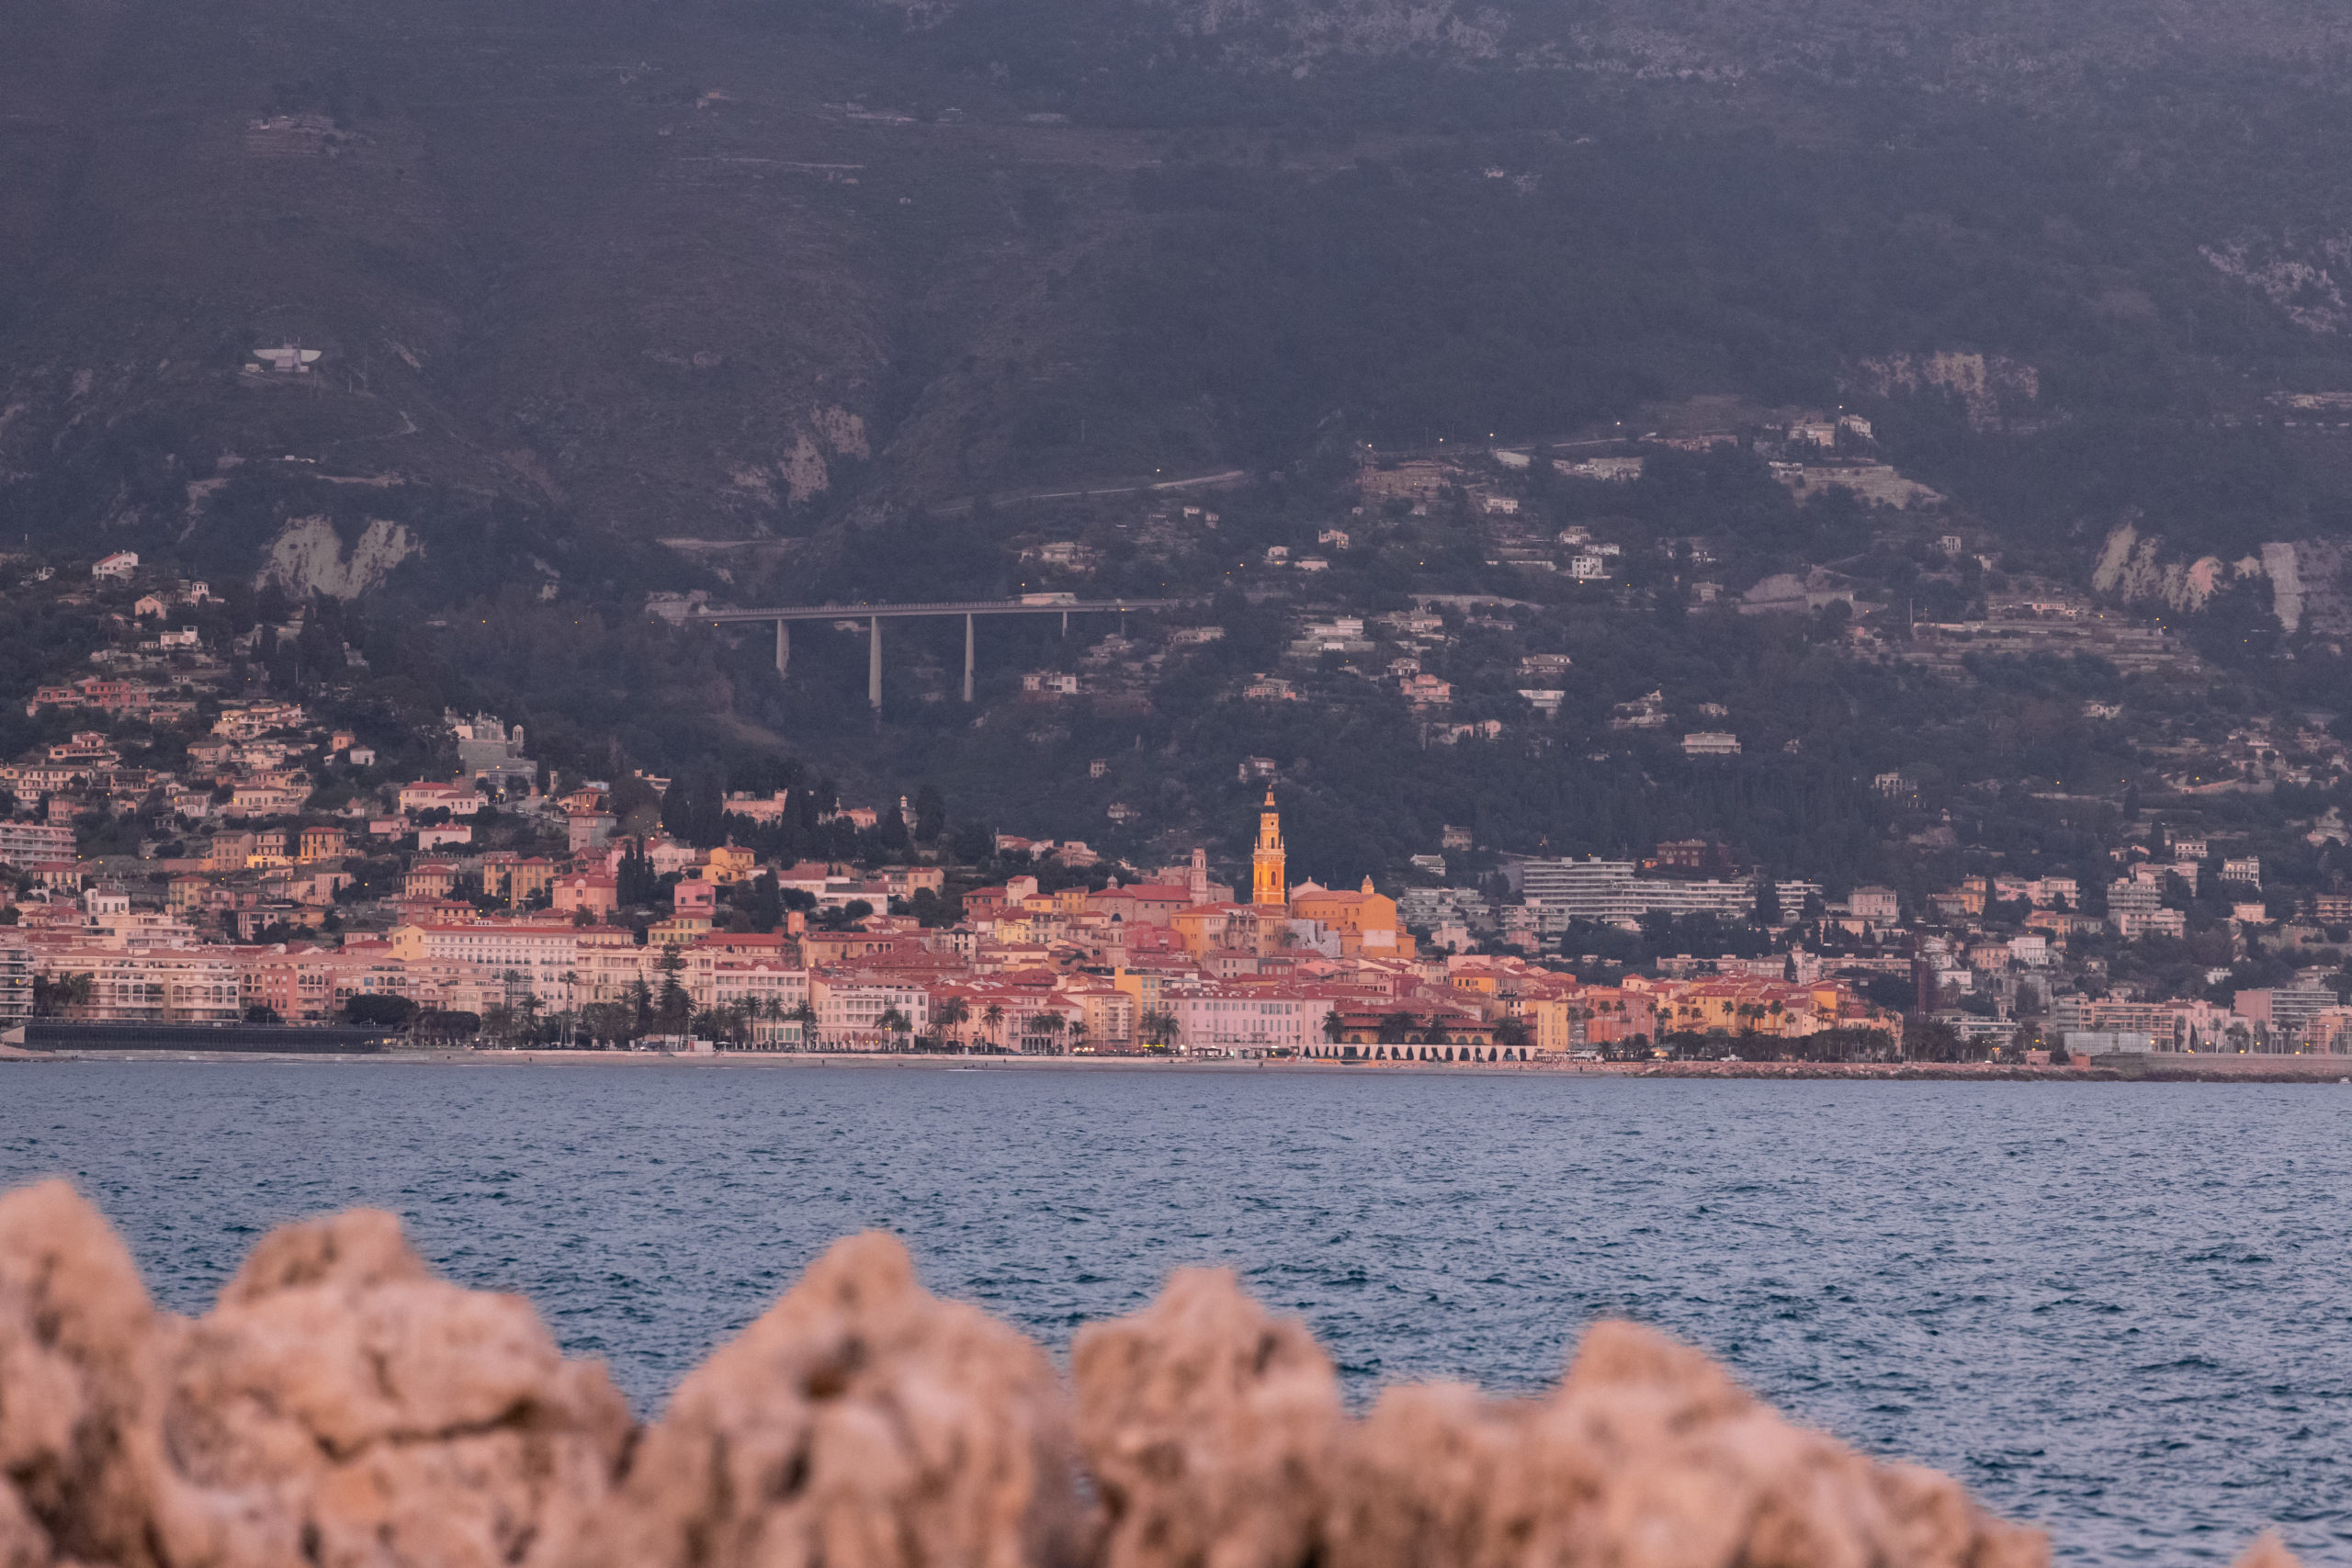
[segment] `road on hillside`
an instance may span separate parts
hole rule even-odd
[[[1007,492],[986,498],[991,506],[1069,499],[1085,499],[1202,488],[1215,488],[1245,482],[1249,477],[1246,469],[1235,468],[1213,473],[1164,480],[1141,480],[1067,490]],[[967,496],[939,502],[931,509],[935,515],[958,515],[970,512],[975,501]]]

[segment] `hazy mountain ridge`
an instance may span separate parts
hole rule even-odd
[[[2318,69],[2341,58],[2352,23],[2277,3],[1871,7],[1814,0],[1736,8],[1688,3],[995,4],[809,0],[685,8],[550,0],[57,4],[0,17],[0,527],[180,546],[224,571],[291,559],[294,581],[378,581],[389,552],[446,592],[477,581],[696,573],[646,540],[786,537],[991,491],[1241,464],[1277,468],[1345,442],[1467,430],[1540,437],[1660,398],[1734,391],[1783,402],[1851,395],[1932,405],[1893,436],[1991,526],[2034,526],[1964,440],[2120,419],[2211,420],[2219,397],[2352,384],[2340,351],[2342,207],[2324,175],[2352,135]],[[2096,538],[2133,503],[2129,469],[2066,502]],[[311,375],[258,374],[254,348],[317,349]],[[1978,106],[2005,93],[2034,99],[2024,117]]]
[[[1,451],[17,511],[74,513],[109,527],[175,534],[201,548],[220,513],[275,459],[360,483],[370,514],[465,512],[496,499],[598,528],[649,533],[746,530],[822,497],[872,452],[865,436],[891,305],[877,298],[856,208],[827,182],[851,135],[796,104],[739,143],[765,107],[683,89],[660,68],[603,65],[626,55],[552,22],[527,33],[449,20],[401,34],[343,10],[308,17],[254,6],[270,29],[175,39],[164,7],[130,6],[64,28],[107,33],[76,94],[51,93],[45,123],[13,134],[18,166],[53,192],[46,212],[22,203],[0,246],[8,288]],[[322,352],[311,375],[259,374],[247,351],[284,343]],[[480,55],[513,62],[482,81]]]
[[[1714,0],[1136,0],[1090,9],[1089,21],[1103,37],[1122,32],[1145,48],[1154,33],[1224,41],[1229,63],[1293,69],[1326,57],[1425,53],[1461,61],[1725,80],[1787,71],[1840,80],[1872,75],[1960,91],[2027,90],[2171,63],[2254,62],[2325,70],[2352,51],[2352,21],[2286,0],[2227,0],[2213,6],[2174,0],[2103,0],[2078,6],[2046,0],[1990,0],[1961,6],[1921,3],[1861,6],[1844,0],[1766,0],[1736,6]],[[1052,0],[1032,6],[985,0],[860,0],[911,31],[933,31],[965,20],[997,28],[1014,48],[1018,22],[1046,11]]]

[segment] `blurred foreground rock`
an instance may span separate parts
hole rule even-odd
[[[1087,1553],[1087,1524],[1074,1483],[1076,1462],[1057,1380],[1042,1352],[1014,1331],[967,1304],[939,1301],[921,1289],[901,1245],[871,1233],[836,1243],[774,1307],[682,1382],[663,1418],[645,1431],[634,1464],[582,1560],[593,1568],[910,1568],[929,1564],[992,1568],[1078,1564]]]
[[[1763,1568],[1902,1563],[1955,1568],[2033,1568],[2048,1561],[2044,1538],[1985,1515],[1955,1482],[1928,1470],[1873,1463],[1823,1435],[1790,1424],[1740,1389],[1704,1356],[1634,1324],[1602,1323],[1589,1331],[1563,1384],[1544,1401],[1492,1401],[1465,1387],[1437,1385],[1389,1390],[1353,1434],[1343,1459],[1328,1556],[1352,1568],[1408,1568],[1420,1563],[1697,1564]]]
[[[1107,1515],[1102,1568],[1291,1568],[1316,1556],[1344,1423],[1337,1381],[1329,1359],[1301,1324],[1271,1319],[1226,1271],[1177,1270],[1158,1302],[1138,1314],[1080,1330],[1072,1348],[1079,1421],[1090,1472]]]
[[[837,1243],[776,1305],[684,1381],[661,1421],[638,1427],[598,1362],[565,1360],[526,1302],[442,1282],[408,1249],[392,1217],[365,1211],[286,1227],[265,1238],[206,1317],[188,1320],[154,1310],[126,1250],[95,1209],[54,1181],[0,1196],[0,1568],[2041,1568],[2044,1538],[1986,1515],[1952,1480],[1917,1467],[1879,1464],[1778,1416],[1700,1353],[1632,1324],[1596,1325],[1552,1394],[1510,1402],[1448,1384],[1391,1388],[1360,1421],[1345,1416],[1330,1361],[1298,1323],[1272,1318],[1224,1271],[1179,1270],[1152,1306],[1076,1337],[1071,1401],[1039,1348],[994,1318],[922,1291],[902,1246],[876,1234]],[[2268,1534],[2247,1549],[2239,1568],[2294,1568],[2294,1558]]]
[[[55,1557],[133,1568],[340,1568],[411,1563],[462,1568],[569,1562],[586,1517],[604,1501],[632,1432],[629,1411],[597,1363],[566,1361],[526,1302],[438,1281],[407,1247],[390,1216],[365,1212],[287,1227],[264,1239],[208,1316],[191,1322],[154,1312],[121,1245],[96,1213],[59,1182],[0,1198],[0,1568],[32,1568]]]
[[[153,1375],[155,1348],[170,1336],[153,1310],[127,1250],[97,1213],[62,1182],[48,1182],[0,1197],[0,1568],[36,1568],[59,1552],[93,1561],[143,1565],[151,1561],[143,1533],[143,1489],[129,1450]]]

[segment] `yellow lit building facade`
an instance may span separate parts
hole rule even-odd
[[[1376,893],[1367,877],[1359,891],[1327,889],[1310,881],[1292,888],[1286,880],[1286,858],[1277,807],[1271,787],[1261,807],[1260,829],[1252,859],[1252,905],[1263,913],[1317,922],[1338,936],[1343,956],[1411,957],[1415,951],[1414,940],[1400,928],[1394,901]]]
[[[1288,904],[1288,887],[1285,873],[1285,856],[1281,834],[1278,810],[1270,786],[1261,807],[1260,830],[1252,857],[1252,904],[1261,908],[1282,908]]]

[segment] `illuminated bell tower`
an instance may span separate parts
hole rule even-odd
[[[1252,904],[1259,907],[1283,907],[1288,903],[1284,852],[1280,830],[1279,813],[1270,786],[1261,809],[1259,834],[1252,858]]]

